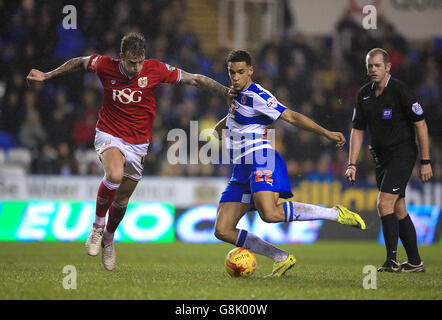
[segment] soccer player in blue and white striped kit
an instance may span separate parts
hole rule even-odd
[[[280,118],[297,127],[320,134],[335,142],[340,149],[346,141],[342,133],[329,131],[301,114],[293,111],[280,103],[271,93],[252,81],[253,68],[250,55],[247,51],[235,50],[230,53],[227,59],[228,71],[232,87],[238,94],[230,104],[228,115],[216,125],[215,132],[220,140],[225,133],[226,146],[234,165],[232,176],[220,199],[215,226],[215,236],[221,240],[273,259],[274,263],[270,277],[278,277],[294,266],[296,260],[293,255],[276,247],[245,230],[236,229],[237,223],[244,214],[251,210],[257,210],[263,221],[271,223],[325,219],[365,230],[365,224],[359,215],[339,205],[332,208],[325,208],[320,206],[289,201],[278,204],[279,198],[288,199],[293,197],[285,162],[267,139],[267,130],[272,123]]]

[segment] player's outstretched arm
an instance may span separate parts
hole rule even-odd
[[[90,57],[79,57],[73,58],[67,61],[63,64],[57,68],[51,71],[45,73],[41,71],[36,69],[32,69],[28,75],[26,79],[29,86],[33,81],[42,82],[51,78],[61,75],[66,74],[84,69],[85,71]]]
[[[280,118],[299,128],[313,132],[326,137],[328,139],[336,142],[336,146],[340,148],[345,144],[346,140],[341,132],[333,132],[328,130],[317,124],[309,118],[297,112],[293,111],[289,109],[287,109],[282,113]]]
[[[228,98],[232,90],[227,87],[208,77],[200,74],[191,74],[182,70],[181,83],[182,83],[194,86],[201,89],[213,92],[222,96]]]

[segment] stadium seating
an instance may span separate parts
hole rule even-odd
[[[17,147],[9,149],[6,155],[6,164],[10,166],[15,166],[22,167],[25,172],[29,171],[32,159],[32,157],[31,153],[28,149],[21,147]]]

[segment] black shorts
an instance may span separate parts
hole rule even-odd
[[[408,150],[408,152],[394,152],[388,156],[388,160],[384,161],[382,159],[376,169],[376,176],[377,186],[380,191],[392,194],[399,194],[400,197],[405,197],[405,190],[413,170],[417,157],[417,153],[412,150]]]

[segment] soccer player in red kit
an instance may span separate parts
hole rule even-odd
[[[29,84],[33,81],[41,82],[57,76],[84,69],[97,75],[103,86],[103,101],[96,127],[95,147],[104,169],[104,176],[98,189],[96,204],[96,216],[86,244],[87,254],[94,256],[98,255],[101,245],[102,249],[102,261],[106,270],[113,270],[115,265],[115,250],[113,241],[114,233],[124,216],[129,199],[142,175],[143,163],[152,135],[152,129],[156,108],[154,89],[161,83],[182,83],[190,85],[219,94],[227,98],[233,94],[228,88],[203,75],[189,73],[154,59],[145,60],[145,40],[142,34],[136,33],[129,33],[122,38],[120,49],[120,59],[115,59],[97,54],[85,57],[79,57],[71,59],[52,71],[45,73],[35,69],[31,70],[27,78]],[[107,211],[109,211],[107,224],[105,220]]]

